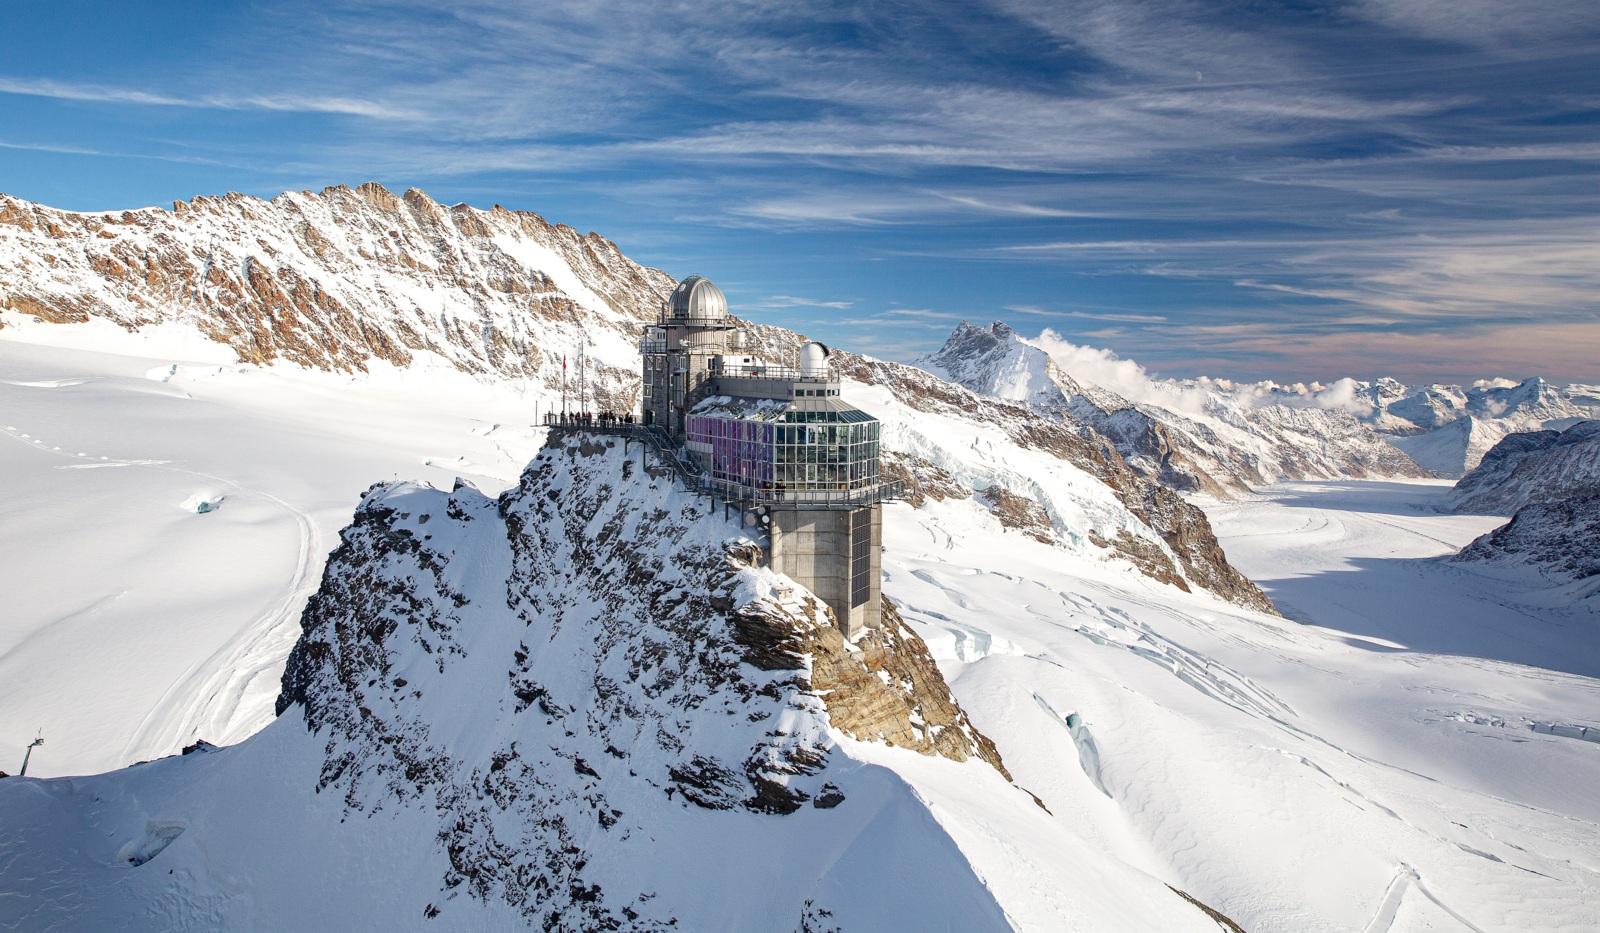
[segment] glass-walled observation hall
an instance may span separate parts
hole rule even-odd
[[[686,447],[718,485],[744,488],[749,495],[729,494],[760,501],[878,498],[880,422],[836,398],[781,400],[737,399],[724,396],[704,399],[686,417]]]

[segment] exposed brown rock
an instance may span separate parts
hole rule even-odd
[[[441,206],[414,188],[401,197],[372,182],[353,190],[343,185],[263,201],[235,193],[175,203],[173,210],[148,209],[101,215],[75,214],[0,195],[0,281],[6,284],[0,326],[14,313],[58,324],[104,318],[132,330],[176,318],[192,322],[208,337],[231,347],[243,363],[282,360],[329,371],[360,372],[376,359],[404,367],[421,351],[437,354],[466,372],[533,378],[552,388],[561,385],[561,357],[598,329],[631,341],[674,284],[669,275],[631,263],[604,237],[580,234],[530,213]],[[501,245],[518,240],[561,257],[606,306],[583,309],[544,273]],[[590,390],[597,408],[629,408],[639,393],[637,371],[591,363]]]
[[[873,741],[961,761],[977,756],[1011,779],[993,742],[976,729],[954,699],[923,641],[906,625],[891,602],[883,600],[882,627],[868,630],[851,646],[833,624],[814,624],[806,618],[832,618],[826,607],[808,596],[803,614],[792,613],[769,599],[747,605],[729,616],[736,638],[745,649],[744,661],[766,671],[810,667],[810,674],[800,683],[824,701],[833,727],[858,740]]]
[[[955,476],[922,458],[885,450],[881,452],[880,471],[886,481],[902,483],[904,490],[903,498],[914,507],[920,508],[927,500],[963,499],[972,497],[972,490],[957,480]]]
[[[979,497],[989,508],[1003,526],[1021,531],[1043,544],[1055,543],[1056,537],[1044,508],[1031,498],[1014,493],[999,485],[992,485],[983,490]]]
[[[1185,592],[1191,591],[1188,583],[1179,572],[1168,554],[1153,542],[1134,535],[1125,529],[1120,529],[1114,539],[1107,539],[1092,531],[1088,535],[1090,542],[1099,547],[1115,551],[1152,579],[1174,586]]]
[[[1011,778],[993,742],[976,729],[954,699],[924,643],[906,624],[888,599],[882,602],[882,624],[856,639],[862,658],[853,657],[838,630],[830,625],[813,633],[809,645],[812,655],[811,687],[826,701],[832,725],[853,737],[864,741],[877,741],[959,761],[975,756],[989,763],[1007,778]]]

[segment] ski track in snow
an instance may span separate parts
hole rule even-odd
[[[299,615],[305,601],[316,589],[316,571],[323,557],[316,528],[310,514],[269,493],[247,488],[230,478],[175,466],[165,460],[116,460],[86,452],[71,453],[29,437],[8,424],[4,433],[36,450],[61,457],[101,461],[81,466],[141,466],[211,481],[230,490],[230,496],[263,500],[290,515],[298,528],[298,551],[294,573],[278,603],[258,619],[241,627],[229,642],[171,684],[156,704],[148,710],[121,753],[129,761],[143,748],[179,746],[193,737],[206,737],[215,744],[230,744],[248,737],[272,719],[261,710],[239,710],[245,694],[263,674],[280,666],[299,634]],[[88,380],[58,380],[47,383],[10,383],[16,385],[79,385]],[[275,682],[269,691],[276,696]]]
[[[57,523],[40,503],[62,500],[94,546],[83,550],[54,539],[35,555],[14,540],[9,569],[39,602],[0,626],[0,659],[33,680],[13,682],[1,717],[41,727],[52,742],[34,761],[29,773],[88,773],[175,752],[198,739],[223,744],[240,741],[271,721],[281,668],[297,636],[300,610],[317,585],[330,542],[366,484],[393,476],[430,476],[433,483],[463,475],[490,491],[510,482],[543,438],[530,415],[538,400],[520,388],[485,386],[453,371],[396,377],[380,371],[361,380],[289,369],[156,363],[152,359],[17,343],[0,341],[2,455],[30,474],[29,486],[11,491],[29,505],[26,528],[45,533]],[[51,659],[92,638],[93,690],[80,691],[50,671]],[[189,492],[191,499],[223,503],[223,525],[209,518],[177,526],[162,514]],[[211,558],[203,571],[160,556],[174,546],[185,555]],[[217,600],[210,609],[185,592],[192,580]],[[8,730],[0,739],[7,760],[21,735]],[[437,470],[419,471],[422,452],[439,454]]]
[[[246,490],[223,478],[186,470],[180,471],[219,481],[241,494],[268,501],[289,514],[297,525],[299,553],[294,563],[294,574],[278,604],[253,622],[244,625],[230,641],[180,678],[145,716],[122,754],[130,758],[138,748],[179,746],[190,738],[206,737],[215,744],[231,744],[247,737],[272,720],[270,708],[241,709],[246,695],[261,677],[277,671],[298,637],[300,614],[306,600],[317,588],[317,573],[324,550],[310,514],[268,493]],[[275,698],[278,692],[276,678],[269,679],[266,692]]]

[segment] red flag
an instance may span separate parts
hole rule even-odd
[[[563,370],[566,371],[567,369],[567,359],[565,353],[563,356]]]

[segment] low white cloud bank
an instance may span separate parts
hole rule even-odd
[[[1061,370],[1077,381],[1104,389],[1135,403],[1155,405],[1191,414],[1203,414],[1207,391],[1197,386],[1186,387],[1172,381],[1155,379],[1136,361],[1120,358],[1112,351],[1073,344],[1051,329],[1045,328],[1038,337],[1028,342],[1045,351]]]
[[[1225,379],[1202,378],[1191,381],[1157,379],[1134,360],[1121,358],[1112,351],[1073,344],[1048,327],[1029,343],[1045,351],[1060,369],[1075,380],[1104,389],[1137,404],[1149,404],[1192,415],[1207,414],[1208,401],[1220,395],[1243,409],[1266,404],[1345,411],[1357,416],[1370,415],[1375,408],[1361,384],[1347,377],[1326,385],[1320,383],[1281,385],[1270,381],[1242,384]]]
[[[1376,407],[1363,390],[1362,385],[1351,378],[1345,377],[1327,385],[1315,382],[1309,384],[1301,383],[1285,386],[1270,381],[1238,386],[1233,389],[1233,397],[1241,406],[1250,407],[1259,404],[1276,404],[1290,407],[1345,411],[1356,416],[1370,415]]]

